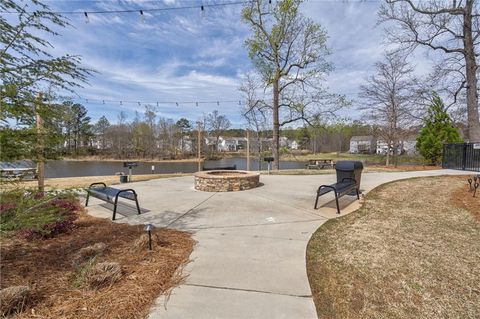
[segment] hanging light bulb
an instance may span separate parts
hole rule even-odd
[[[201,6],[201,17],[204,18],[205,16],[205,9],[203,3]]]
[[[105,104],[105,100],[102,100],[102,104]]]
[[[271,13],[273,8],[272,1],[272,0],[269,0],[268,8]]]
[[[196,106],[198,107],[198,102],[196,102]]]
[[[124,102],[120,101],[120,105],[123,105],[123,103]]]
[[[217,106],[219,106],[219,101],[217,101]]]
[[[89,17],[87,12],[84,12],[85,19],[85,23],[89,24],[88,23],[90,22]]]
[[[140,10],[141,20],[142,23],[145,23],[145,16],[143,10]]]
[[[179,103],[177,102],[175,102],[177,107],[179,106]]]

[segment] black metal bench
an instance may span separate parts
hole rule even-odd
[[[110,203],[114,205],[113,212],[112,220],[115,220],[117,209],[118,201],[119,197],[130,200],[135,201],[138,214],[142,214],[138,203],[136,191],[132,189],[119,189],[108,187],[105,183],[101,182],[99,183],[92,183],[87,190],[86,207],[88,206],[89,197],[91,196],[105,201]]]
[[[333,192],[335,196],[336,206],[338,215],[340,213],[340,209],[338,199],[345,195],[356,195],[358,200],[359,198],[360,200],[359,193],[361,171],[363,168],[362,162],[344,161],[338,161],[335,167],[337,178],[337,182],[333,184],[327,185],[322,185],[318,188],[315,202],[314,209],[318,209],[317,208],[319,197],[328,193]]]

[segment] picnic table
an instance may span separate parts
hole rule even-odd
[[[335,164],[333,160],[331,159],[312,159],[314,160],[309,160],[309,161],[306,165],[307,169],[317,169],[330,168],[334,168],[335,166]]]

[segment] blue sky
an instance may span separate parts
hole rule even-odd
[[[206,8],[203,18],[199,9],[175,10],[164,12],[146,13],[143,22],[139,13],[104,14],[100,15],[90,14],[88,24],[83,15],[68,15],[73,27],[61,30],[62,36],[51,39],[55,54],[77,54],[82,56],[84,66],[100,72],[90,78],[90,83],[76,92],[85,99],[80,101],[88,108],[90,116],[95,120],[104,115],[112,122],[116,122],[118,113],[124,110],[128,115],[128,120],[132,119],[136,110],[143,114],[144,106],[141,102],[171,101],[167,104],[159,104],[157,115],[175,120],[183,116],[193,121],[216,109],[227,116],[236,128],[243,124],[238,103],[241,98],[238,88],[242,78],[252,67],[243,44],[250,32],[240,19],[241,5],[218,8]],[[373,64],[381,58],[384,48],[382,44],[383,36],[382,27],[376,27],[376,13],[379,3],[375,1],[366,2],[335,0],[309,0],[302,7],[303,13],[327,29],[329,37],[329,46],[332,52],[329,60],[334,63],[335,69],[327,79],[327,84],[332,92],[345,94],[351,98],[356,98],[358,87],[366,76],[373,71]],[[202,1],[182,1],[174,0],[152,1],[50,1],[46,2],[56,11],[73,11],[135,9],[199,5]],[[358,118],[359,113],[352,109],[340,115]],[[212,103],[191,104],[174,103],[184,101],[212,101]],[[214,102],[223,100],[232,102],[218,104]]]

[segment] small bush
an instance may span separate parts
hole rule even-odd
[[[29,240],[51,238],[63,233],[67,232],[73,229],[74,225],[73,221],[77,218],[76,212],[82,209],[80,204],[76,196],[68,192],[59,193],[49,192],[40,193],[35,191],[25,190],[16,190],[1,194],[0,205],[0,233],[14,232],[20,236]]]
[[[27,286],[12,286],[0,290],[0,316],[5,317],[12,314],[22,312],[29,304],[31,302],[32,296],[30,288]]]
[[[103,262],[96,264],[90,268],[86,275],[85,279],[87,284],[92,288],[99,288],[114,283],[120,279],[122,275],[122,271],[120,265],[115,262]]]
[[[78,267],[83,263],[88,261],[101,255],[106,251],[107,245],[104,243],[100,242],[80,249],[76,256],[74,258],[73,265],[74,267]]]

